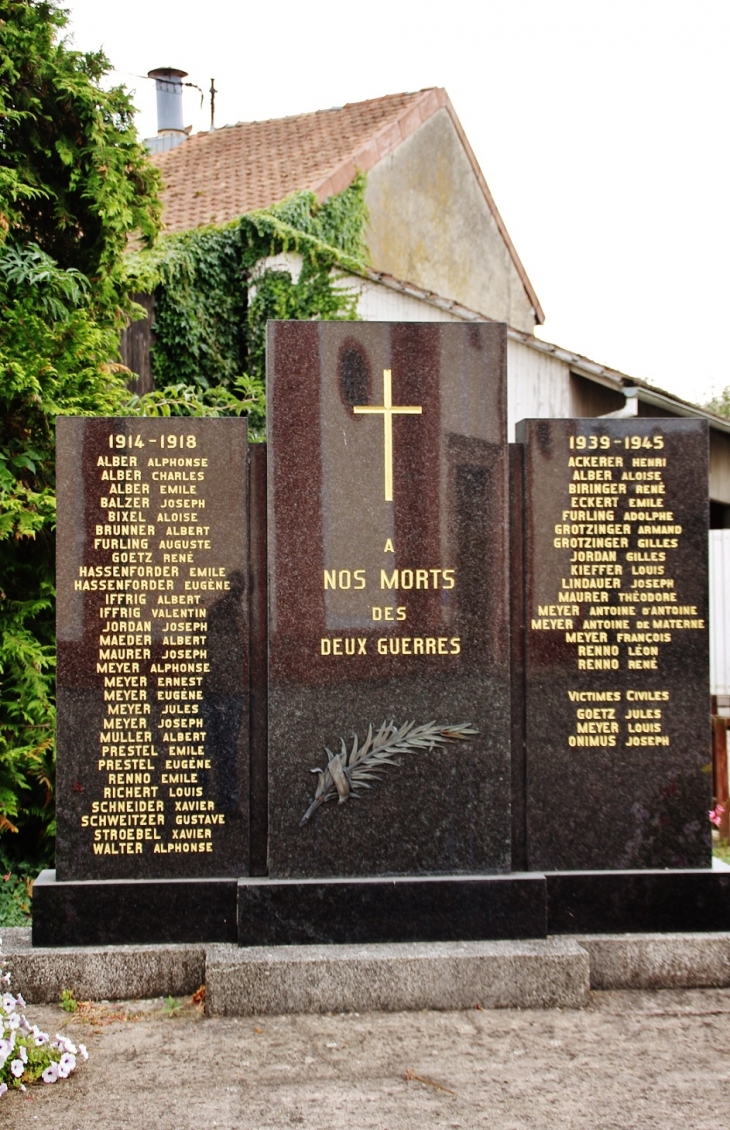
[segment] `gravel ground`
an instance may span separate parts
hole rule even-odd
[[[86,1041],[91,1057],[69,1080],[0,1098],[0,1126],[46,1130],[87,1130],[98,1127],[128,1130],[185,1130],[198,1127],[243,1130],[303,1126],[324,1129],[421,1130],[438,1127],[522,1130],[529,1127],[713,1130],[728,1123],[730,1104],[730,990],[594,993],[586,1010],[433,1012],[308,1015],[209,1020],[187,999],[171,1017],[159,1001],[86,1005],[71,1019],[56,1007],[29,1007],[29,1018],[53,1033],[64,1027],[72,1039]]]

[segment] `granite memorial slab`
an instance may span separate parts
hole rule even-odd
[[[248,873],[248,693],[249,683],[246,423],[241,420],[58,418],[57,427],[58,554],[57,577],[58,703],[57,880],[223,877]]]
[[[143,879],[57,881],[55,871],[41,871],[34,884],[32,934],[33,945],[37,947],[237,942],[237,878]]]
[[[510,866],[510,706],[507,548],[506,340],[504,327],[494,324],[270,323],[268,340],[269,780],[269,875],[273,878],[472,874],[506,871]]]
[[[707,533],[708,509],[708,430],[706,421],[687,419],[528,420],[518,425],[518,440],[525,445],[525,647],[524,651],[527,855],[529,869],[543,871],[710,867],[709,684]]]
[[[272,880],[240,879],[238,885],[238,945],[359,944],[390,942],[434,942],[546,937],[547,931],[547,893],[545,876],[535,873],[462,876],[328,879],[314,880]]]
[[[627,871],[588,871],[548,873],[546,877],[547,891],[547,929],[549,934],[613,934],[671,932],[713,932],[730,930],[730,873],[708,869],[686,869]]]

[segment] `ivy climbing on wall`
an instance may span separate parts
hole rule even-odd
[[[270,319],[356,319],[356,295],[341,282],[344,273],[362,270],[368,252],[363,239],[367,218],[364,175],[359,174],[347,189],[321,204],[313,193],[303,191],[268,209],[249,213],[229,224],[164,237],[155,248],[130,255],[127,267],[130,283],[136,291],[155,294],[154,333],[151,361],[156,391],[140,398],[133,407],[140,413],[200,414],[247,413],[252,438],[262,438],[265,421],[264,379],[266,322]]]

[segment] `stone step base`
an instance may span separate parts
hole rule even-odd
[[[651,934],[598,934],[573,936],[573,940],[588,952],[590,962],[590,983],[593,990],[636,989],[715,988],[730,987],[730,933],[655,933]]]
[[[57,1002],[63,989],[71,989],[78,999],[107,1000],[189,995],[205,983],[208,1015],[253,1015],[307,1012],[446,1010],[469,1008],[578,1008],[587,1003],[589,989],[654,989],[730,987],[730,933],[555,936],[545,939],[514,941],[239,947],[232,944],[33,948],[29,928],[3,929],[2,963],[13,972],[13,986],[31,1004]]]
[[[30,928],[0,928],[0,961],[12,974],[12,990],[21,993],[28,1004],[57,1003],[63,990],[71,990],[78,1000],[108,1000],[145,999],[161,996],[184,996],[194,993],[206,980],[206,950],[204,945],[156,945],[42,948],[32,946]]]
[[[215,945],[208,948],[206,971],[206,1002],[211,1015],[239,1015],[342,1011],[413,1011],[425,1009],[509,1008],[580,1007],[586,1003],[589,986],[589,961],[587,952],[570,938],[520,941],[417,943],[324,946],[320,945],[237,948]]]

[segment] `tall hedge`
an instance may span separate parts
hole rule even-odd
[[[131,100],[122,87],[104,91],[100,84],[110,65],[102,54],[72,51],[61,36],[68,17],[55,3],[38,0],[1,1],[0,11],[0,439],[0,867],[24,859],[43,862],[52,858],[53,812],[54,660],[54,416],[118,411],[127,399],[127,373],[117,364],[119,332],[131,307],[123,259],[130,233],[150,244],[159,227],[158,177],[135,133]]]

